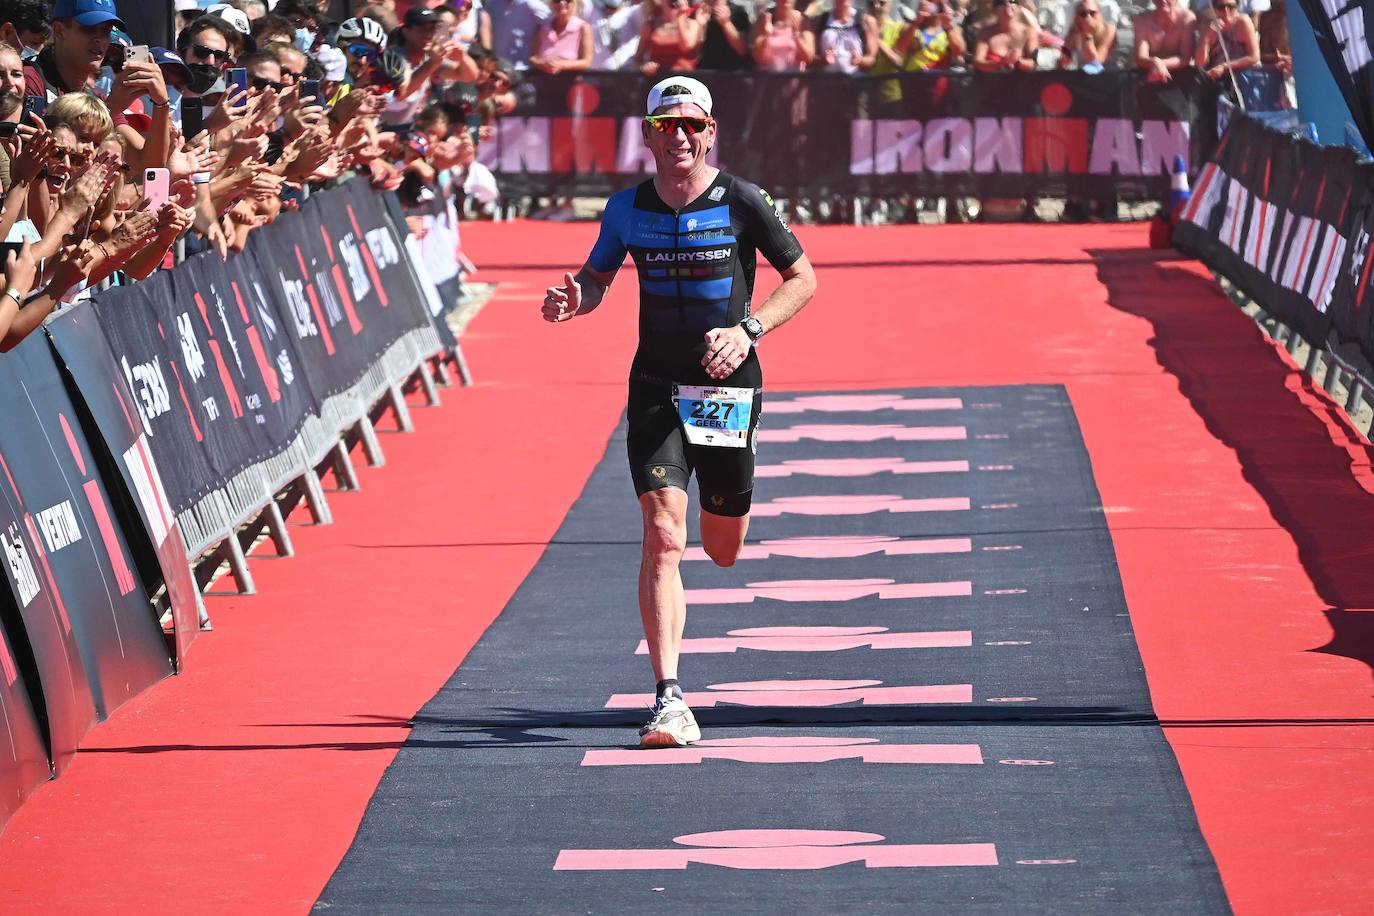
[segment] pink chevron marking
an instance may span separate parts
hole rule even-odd
[[[782,497],[768,502],[754,502],[750,513],[756,517],[775,517],[787,514],[818,516],[834,516],[868,514],[885,511],[896,513],[947,511],[967,511],[971,509],[971,501],[965,497],[914,499],[903,499],[897,495],[872,494],[858,495]]]
[[[789,737],[769,736],[704,740],[685,748],[666,748],[654,753],[645,753],[638,749],[608,749],[590,750],[585,753],[581,766],[691,765],[710,760],[721,760],[745,763],[823,763],[851,759],[873,764],[928,765],[982,765],[984,761],[979,745],[903,744],[881,744],[873,738]]]
[[[833,580],[786,580],[750,583],[744,588],[704,589],[690,589],[685,592],[687,605],[752,603],[757,598],[769,598],[782,601],[803,602],[845,601],[874,596],[881,599],[952,597],[972,596],[972,583],[967,581],[898,584],[889,579],[837,579]]]
[[[893,424],[879,425],[812,424],[775,429],[758,429],[757,439],[762,442],[796,442],[806,439],[829,442],[871,442],[889,439],[897,441],[959,441],[968,439],[966,428],[962,426],[932,427],[906,427]]]
[[[744,545],[738,559],[765,559],[775,556],[818,559],[853,558],[879,553],[889,556],[935,554],[970,553],[972,549],[971,538],[934,539],[912,538],[901,538],[894,536],[851,536],[841,535],[769,540]],[[705,561],[710,559],[702,547],[689,547],[684,554],[684,561]]]
[[[802,396],[788,401],[769,401],[767,408],[768,414],[789,413],[800,413],[808,411],[829,412],[869,412],[888,409],[900,411],[959,410],[964,406],[961,398],[908,398],[897,395],[881,394]]]
[[[680,836],[674,842],[698,846],[691,849],[597,849],[560,851],[553,870],[685,870],[689,864],[714,865],[720,867],[745,870],[763,869],[812,870],[859,862],[869,868],[987,866],[999,864],[995,843],[876,845],[886,838],[881,835],[846,831],[783,830],[742,830]]]
[[[883,627],[822,627],[767,627],[731,631],[726,638],[688,638],[682,640],[680,652],[687,654],[735,653],[739,649],[779,652],[818,652],[843,651],[856,648],[887,649],[950,648],[972,646],[972,631],[942,631],[890,633]],[[648,655],[647,641],[641,640],[636,650],[637,655]]]
[[[795,681],[764,681],[709,685],[708,692],[690,692],[684,695],[686,702],[694,708],[712,708],[718,705],[732,705],[750,707],[831,707],[855,702],[867,705],[962,704],[972,703],[972,684],[882,687],[880,681],[799,680]],[[654,694],[613,694],[604,707],[610,709],[638,709],[653,705]]]
[[[962,460],[940,461],[908,461],[898,458],[853,458],[849,459],[820,459],[788,460],[776,465],[763,465],[756,468],[755,477],[773,478],[803,475],[826,477],[865,477],[887,472],[896,474],[967,473],[970,468],[969,462]]]

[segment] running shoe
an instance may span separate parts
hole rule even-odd
[[[683,747],[700,740],[701,732],[690,709],[682,698],[674,697],[659,697],[654,705],[652,718],[639,731],[641,748],[670,747]]]

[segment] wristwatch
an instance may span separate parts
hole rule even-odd
[[[753,316],[749,316],[739,323],[752,342],[756,344],[765,333],[765,329],[759,320]]]

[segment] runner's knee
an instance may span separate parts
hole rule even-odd
[[[643,551],[645,556],[658,562],[667,562],[676,563],[681,557],[685,549],[686,534],[684,521],[674,516],[671,512],[659,511],[647,517],[645,521]]]

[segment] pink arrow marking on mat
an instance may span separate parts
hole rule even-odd
[[[804,602],[845,601],[874,596],[883,599],[951,597],[966,597],[972,595],[972,583],[967,581],[898,584],[889,579],[853,579],[819,580],[786,580],[750,583],[745,588],[691,589],[685,591],[687,605],[752,603],[756,598],[768,598],[781,601]]]
[[[871,442],[890,439],[897,441],[959,441],[967,439],[967,432],[964,426],[930,427],[908,427],[896,425],[868,425],[814,424],[775,429],[759,429],[756,434],[760,442],[796,442],[806,439],[829,442]]]
[[[972,549],[971,538],[930,539],[889,536],[852,536],[840,535],[768,540],[744,545],[738,559],[766,559],[774,556],[823,559],[854,558],[879,553],[889,556],[910,555],[970,553]],[[710,559],[702,547],[689,547],[684,554],[685,561],[704,561]]]
[[[972,631],[939,631],[892,633],[881,627],[764,627],[730,631],[726,638],[688,638],[682,640],[680,652],[687,654],[733,653],[741,649],[780,652],[819,652],[842,651],[856,648],[887,649],[952,648],[972,646]],[[636,650],[637,655],[648,655],[647,641],[641,640]]]
[[[683,870],[693,863],[736,869],[763,869],[812,870],[859,862],[870,868],[978,866],[998,865],[995,843],[874,845],[886,839],[883,835],[848,831],[791,830],[729,830],[675,837],[675,843],[698,848],[686,849],[593,849],[560,851],[553,870]]]
[[[773,517],[789,514],[817,516],[835,516],[868,514],[885,511],[899,513],[947,511],[967,511],[971,509],[970,499],[963,497],[916,499],[903,499],[897,495],[872,494],[859,495],[781,497],[773,501],[753,503],[751,514],[755,517]]]
[[[979,745],[969,744],[880,744],[877,739],[794,736],[782,737],[767,736],[703,740],[687,748],[665,748],[652,753],[622,748],[590,750],[585,753],[581,766],[695,765],[709,759],[749,763],[822,763],[852,759],[871,764],[934,765],[982,765],[984,761]]]
[[[898,458],[853,458],[849,459],[820,459],[788,460],[780,464],[758,466],[755,472],[756,477],[773,478],[803,475],[826,477],[865,477],[887,472],[896,474],[967,473],[970,468],[969,462],[962,460],[940,461],[908,461]]]
[[[777,680],[709,685],[708,692],[690,692],[684,695],[685,701],[694,708],[711,708],[721,704],[751,707],[830,707],[856,702],[868,705],[962,704],[972,703],[972,684],[882,687],[879,680]],[[604,708],[617,709],[636,709],[653,706],[654,694],[613,694]]]
[[[961,398],[908,398],[897,395],[879,394],[802,396],[791,400],[769,402],[767,408],[768,414],[791,413],[800,413],[808,411],[829,412],[869,412],[888,409],[900,411],[957,410],[964,407]]]

